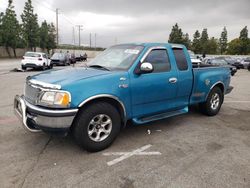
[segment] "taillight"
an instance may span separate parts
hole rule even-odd
[[[42,59],[43,58],[39,58],[37,59],[41,61]]]

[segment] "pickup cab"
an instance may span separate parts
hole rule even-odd
[[[189,54],[185,46],[175,44],[159,43],[144,43],[140,44],[126,44],[118,45],[108,48],[94,59],[82,67],[75,67],[45,72],[32,76],[26,78],[25,91],[24,95],[16,96],[14,100],[14,108],[17,115],[26,129],[32,132],[39,132],[37,131],[72,133],[77,143],[86,150],[93,152],[102,150],[110,146],[115,139],[122,128],[125,127],[127,122],[131,121],[136,124],[142,124],[185,113],[187,113],[190,105],[198,104],[201,112],[209,116],[215,116],[219,111],[224,99],[224,95],[230,92],[233,88],[230,84],[231,75],[229,67],[203,66],[193,68]]]

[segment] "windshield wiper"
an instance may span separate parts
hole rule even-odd
[[[103,69],[109,71],[111,70],[106,67],[99,65],[90,65],[89,67]]]

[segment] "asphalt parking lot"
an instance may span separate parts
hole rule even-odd
[[[95,153],[89,153],[78,147],[70,136],[64,137],[51,136],[44,133],[30,133],[25,131],[13,113],[13,100],[15,95],[23,92],[24,81],[27,76],[35,74],[40,71],[14,72],[8,71],[20,65],[18,60],[0,60],[0,162],[0,187],[123,187],[177,187],[184,188],[188,187],[235,188],[239,187],[250,188],[250,72],[246,70],[239,70],[233,78],[231,83],[234,87],[232,93],[226,96],[220,113],[214,117],[208,117],[200,114],[195,107],[187,114],[175,117],[141,126],[130,126],[124,129],[111,147],[101,152]]]

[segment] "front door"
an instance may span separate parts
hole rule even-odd
[[[159,48],[153,48],[149,50],[146,57],[141,61],[148,62],[152,64],[154,69],[153,72],[139,75],[135,74],[131,75],[131,80],[130,86],[131,84],[132,99],[131,99],[133,115],[135,117],[139,117],[158,113],[168,111],[175,109],[175,101],[177,93],[177,84],[176,80],[178,75],[174,65],[171,63],[169,58],[167,49],[165,47]]]

